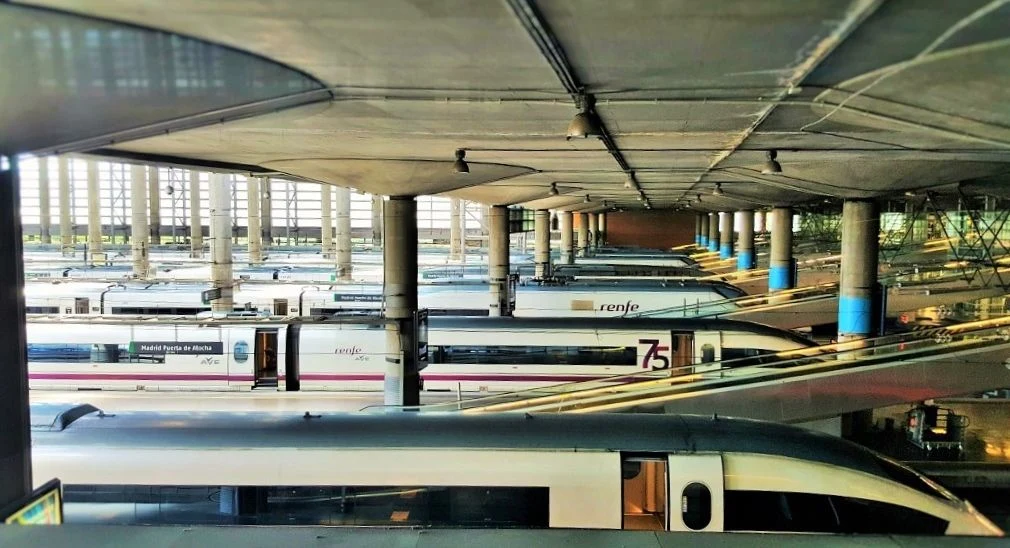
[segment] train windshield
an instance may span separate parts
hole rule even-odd
[[[874,457],[881,470],[886,477],[896,482],[930,496],[950,501],[959,501],[958,498],[941,486],[919,474],[913,470],[907,467],[880,455],[874,454]]]

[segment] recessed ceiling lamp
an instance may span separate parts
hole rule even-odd
[[[783,172],[780,163],[776,161],[777,154],[777,150],[768,150],[766,154],[766,160],[763,165],[761,172],[763,174],[777,174]]]
[[[576,97],[576,106],[580,109],[579,113],[575,115],[569,126],[567,131],[566,140],[570,140],[573,138],[586,138],[590,136],[602,136],[602,130],[598,118],[592,108],[594,102],[591,96],[584,95]]]
[[[468,164],[465,160],[465,150],[461,149],[457,149],[455,152],[455,156],[456,160],[453,164],[453,169],[455,173],[460,174],[468,174],[470,171]]]
[[[552,196],[557,196],[559,193],[556,183],[552,182],[550,185],[549,194]]]
[[[590,195],[586,194],[584,199],[584,203],[589,204],[587,203],[591,203]]]
[[[627,175],[624,185],[624,189],[640,189],[634,177],[634,174],[629,172]]]
[[[724,192],[721,186],[721,183],[716,183],[712,193],[715,196],[723,196]]]

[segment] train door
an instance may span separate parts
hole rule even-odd
[[[278,316],[288,316],[288,299],[273,299],[273,309],[272,314]]]
[[[90,303],[89,298],[74,298],[74,314],[90,314]]]
[[[276,328],[257,328],[255,336],[254,388],[276,388],[278,384],[278,333]]]
[[[669,530],[694,532],[698,531],[719,532],[723,530],[724,516],[723,507],[724,476],[722,457],[718,454],[710,455],[668,455],[669,494],[672,500],[669,524]]]
[[[671,339],[672,346],[671,357],[671,376],[685,375],[691,373],[690,367],[694,362],[694,332],[671,332]]]
[[[626,530],[651,530],[664,531],[667,526],[668,505],[667,486],[667,455],[646,455],[624,454],[621,462],[622,484],[622,499],[623,509],[622,528]]]
[[[722,333],[719,331],[699,331],[694,334],[694,358],[693,362],[696,364],[705,364],[695,367],[695,372],[700,372],[720,369],[719,363],[713,363],[721,360],[721,341]]]

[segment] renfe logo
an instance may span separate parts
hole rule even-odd
[[[362,348],[357,346],[352,346],[348,347],[337,347],[334,353],[340,355],[348,355],[353,356],[362,354],[363,352]]]
[[[611,303],[607,304],[601,304],[598,310],[605,312],[620,312],[622,317],[631,312],[639,311],[640,305],[632,303],[630,300],[623,304],[615,304]]]

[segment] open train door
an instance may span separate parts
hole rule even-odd
[[[700,455],[668,455],[669,499],[669,531],[702,532],[722,532],[724,525],[724,474],[721,454],[702,454]]]
[[[276,389],[278,385],[278,328],[257,328],[255,334],[255,350],[254,381],[253,388],[269,388]]]
[[[697,331],[694,335],[694,356],[693,363],[703,365],[696,365],[694,369],[695,373],[706,371],[717,370],[722,366],[718,363],[721,359],[722,335],[721,331]]]

